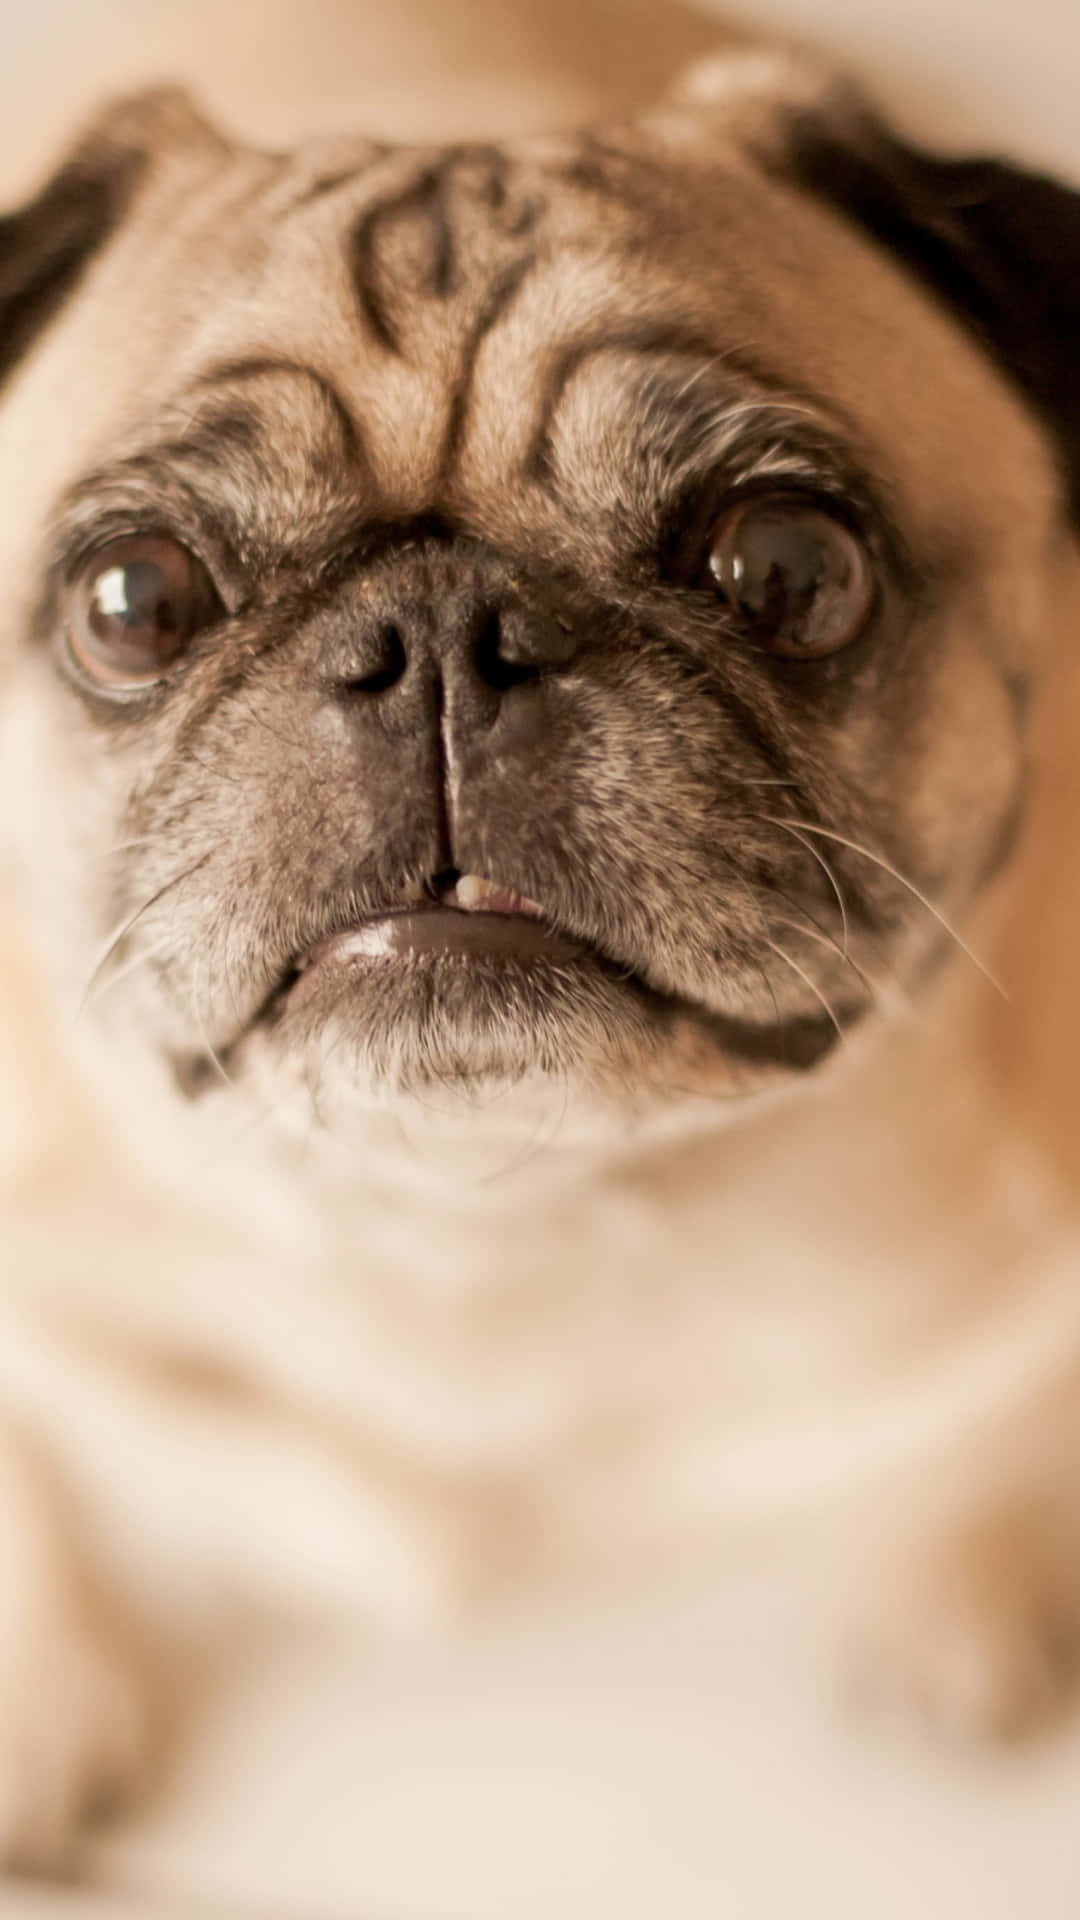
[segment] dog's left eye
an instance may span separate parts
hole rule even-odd
[[[779,495],[745,501],[731,511],[714,533],[707,564],[714,584],[765,651],[791,659],[812,659],[835,653],[852,642],[865,627],[875,601],[875,576],[867,550],[853,532],[830,514],[799,497]]]
[[[70,652],[78,668],[104,688],[119,692],[151,684],[167,672],[196,633],[213,623],[223,613],[220,601],[204,565],[182,545],[162,535],[131,535],[99,550],[82,568],[68,589],[66,631]]]

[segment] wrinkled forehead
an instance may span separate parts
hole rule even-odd
[[[251,258],[194,329],[171,376],[174,389],[212,376],[246,382],[280,368],[279,403],[291,411],[301,404],[298,388],[286,395],[287,373],[308,370],[307,406],[332,410],[356,432],[373,489],[391,512],[421,512],[481,485],[534,471],[563,414],[571,414],[585,389],[592,394],[594,427],[614,426],[618,396],[663,359],[714,363],[730,354],[730,327],[677,263],[656,258],[671,184],[663,170],[578,141],[532,143],[522,149],[459,147],[432,152],[379,150],[329,169],[303,152],[242,217],[258,232]],[[261,406],[273,404],[266,381],[261,381]]]
[[[231,489],[245,512],[260,498],[270,547],[304,514],[394,517],[441,514],[494,541],[555,545],[588,523],[591,556],[608,529],[640,512],[644,538],[657,500],[730,444],[729,428],[745,426],[782,478],[815,435],[875,485],[915,545],[1015,554],[1018,528],[1051,518],[1057,489],[1052,458],[1036,426],[976,347],[887,259],[826,210],[759,169],[734,141],[703,154],[693,140],[660,125],[602,140],[591,136],[427,150],[350,145],[302,150],[283,162],[245,153],[217,159],[196,187],[168,175],[148,191],[65,330],[4,415],[5,437],[21,472],[17,519],[29,527],[74,481],[155,443],[219,496]],[[42,408],[66,421],[65,436],[41,441]]]
[[[1014,504],[1052,494],[1051,465],[1036,428],[981,355],[902,273],[831,214],[761,172],[734,147],[702,164],[658,137],[624,146],[576,138],[434,151],[365,148],[333,157],[304,151],[239,208],[233,258],[243,263],[205,307],[170,376],[174,392],[218,369],[279,365],[310,370],[306,405],[334,409],[359,442],[370,485],[388,511],[407,513],[496,502],[536,473],[538,459],[571,438],[611,464],[639,452],[628,430],[653,391],[652,377],[663,363],[676,386],[713,385],[712,399],[783,396],[821,410],[895,493],[901,511],[938,527],[943,514],[995,536]],[[280,404],[290,419],[305,402],[280,382]],[[1000,453],[1013,447],[1011,487]],[[985,473],[1000,477],[998,492],[986,494]],[[223,258],[220,225],[211,243]]]

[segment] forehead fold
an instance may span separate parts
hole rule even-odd
[[[373,489],[389,513],[420,513],[439,505],[481,516],[513,486],[523,512],[536,447],[577,356],[632,338],[655,339],[656,349],[749,362],[785,388],[850,419],[892,485],[901,511],[932,530],[946,517],[981,526],[991,539],[1023,499],[1039,513],[1053,492],[1051,464],[1035,427],[977,350],[892,263],[788,184],[764,177],[734,145],[696,153],[650,132],[619,146],[595,139],[431,151],[363,149],[357,167],[319,177],[307,160],[237,208],[234,248],[214,234],[202,309],[181,347],[170,390],[197,380],[208,364],[264,357],[294,360],[332,383],[363,442]],[[575,434],[599,452],[620,397],[615,373],[578,408]],[[999,456],[1012,447],[1011,482]]]

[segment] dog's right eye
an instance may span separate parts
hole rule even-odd
[[[219,618],[224,610],[204,565],[182,545],[162,535],[130,535],[96,551],[71,581],[67,593],[66,636],[72,659],[82,674],[113,693],[136,690],[161,678],[176,662],[193,636]]]

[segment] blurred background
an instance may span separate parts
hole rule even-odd
[[[1076,1808],[1080,1794],[1080,1732],[1068,1732],[1021,1756],[927,1750],[867,1733],[839,1710],[797,1568],[772,1569],[505,1624],[453,1649],[379,1654],[336,1636],[244,1647],[153,1809],[100,1844],[94,1893],[0,1892],[0,1914],[95,1920],[224,1914],[331,1920],[707,1920],[722,1912],[740,1920],[1073,1919],[1077,1911]],[[262,140],[331,127],[417,137],[477,135],[580,116],[598,96],[616,109],[728,29],[788,30],[855,68],[907,129],[941,146],[993,145],[1080,179],[1080,0],[755,0],[718,27],[717,10],[630,0],[33,0],[0,0],[0,199],[31,185],[90,102],[142,80],[184,78],[226,122]]]
[[[577,113],[601,93],[620,104],[640,89],[643,73],[660,80],[667,66],[715,40],[717,19],[736,30],[792,34],[854,67],[911,132],[946,145],[989,142],[1046,165],[1075,172],[1080,166],[1077,97],[1080,62],[1080,5],[1071,0],[747,0],[744,6],[689,0],[676,7],[663,0],[32,0],[0,0],[0,187],[44,164],[86,103],[146,78],[183,78],[242,129],[275,138],[320,126],[365,126],[375,133],[450,134],[513,129],[521,124],[523,91],[513,75],[531,71],[529,117]],[[663,31],[649,31],[660,14]]]

